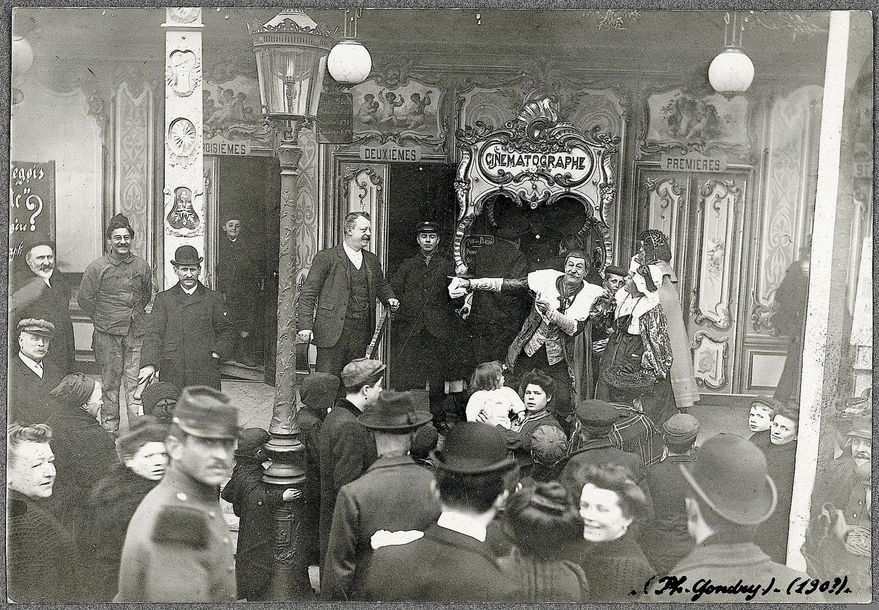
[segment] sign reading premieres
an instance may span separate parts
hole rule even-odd
[[[725,157],[721,156],[716,156],[708,157],[695,152],[691,152],[686,155],[675,156],[675,155],[662,154],[660,162],[662,170],[673,171],[698,172],[722,172],[726,170],[727,165]]]
[[[591,175],[593,168],[593,158],[587,150],[574,146],[569,151],[545,153],[519,152],[508,148],[502,143],[492,143],[485,146],[480,153],[479,164],[483,174],[493,180],[506,175],[516,176],[523,173],[547,173],[555,177],[564,177],[564,182],[572,184],[581,184]]]
[[[42,163],[11,161],[10,166],[9,261],[20,255],[24,241],[37,232],[43,237],[54,240],[55,236],[55,162]]]

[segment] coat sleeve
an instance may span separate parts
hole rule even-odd
[[[357,565],[357,542],[359,538],[359,513],[357,505],[344,489],[339,492],[334,511],[321,584],[321,594],[324,599],[330,601],[347,601],[352,592],[354,576]]]
[[[119,569],[118,582],[118,591],[113,602],[139,601],[146,601],[145,582],[146,572],[149,565],[150,557],[145,551],[140,541],[127,536],[122,552]]]
[[[90,318],[94,317],[98,292],[100,284],[99,271],[94,263],[88,266],[85,271],[82,278],[77,298],[77,301],[80,307]]]
[[[297,330],[312,330],[314,322],[314,314],[320,292],[329,274],[331,265],[328,256],[324,255],[324,251],[317,253],[299,295],[299,300],[297,308]]]
[[[376,257],[375,278],[378,298],[380,299],[382,303],[387,304],[388,300],[392,298],[396,298],[394,291],[390,284],[386,279],[380,262]]]
[[[156,298],[154,305],[147,319],[147,326],[142,349],[140,367],[151,366],[158,368],[161,358],[161,352],[167,321],[167,315],[166,300],[160,293]]]
[[[333,445],[332,453],[334,493],[338,493],[343,486],[359,477],[367,467],[364,454],[362,428],[358,421],[345,422],[339,427],[337,442]]]
[[[212,307],[212,323],[214,330],[215,343],[212,347],[212,351],[218,354],[222,360],[230,356],[234,348],[235,338],[235,330],[234,325],[228,314],[225,301],[225,297],[219,293],[215,293],[216,298]]]

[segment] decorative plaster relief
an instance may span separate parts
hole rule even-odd
[[[648,177],[645,182],[646,188],[646,198],[643,204],[647,209],[647,226],[660,230],[669,237],[673,251],[675,244],[680,214],[686,203],[686,186],[677,183],[675,177],[661,178],[657,179]]]
[[[200,139],[195,125],[188,118],[177,118],[170,123],[165,143],[169,153],[169,161],[172,166],[188,167],[195,159],[200,149]]]
[[[194,195],[189,187],[179,186],[174,189],[173,194],[168,188],[164,189],[166,205],[169,210],[166,215],[166,234],[181,237],[193,237],[204,234],[204,228],[200,217],[195,209],[193,201],[195,197],[203,196],[204,192],[200,190],[196,191]]]
[[[169,88],[179,97],[189,97],[201,82],[201,62],[197,54],[189,49],[176,49],[169,54],[166,66],[166,81]]]
[[[715,390],[719,389],[727,385],[726,370],[729,348],[728,337],[713,338],[708,332],[700,330],[694,334],[694,340],[691,345],[694,350],[693,356],[695,371],[696,384]]]
[[[172,8],[166,8],[166,17],[170,23],[189,24],[195,22],[199,15],[201,9],[197,7],[176,7]]]

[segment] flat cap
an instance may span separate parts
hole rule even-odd
[[[577,404],[576,411],[577,416],[584,426],[601,429],[612,427],[619,417],[619,413],[613,404],[599,399],[587,399],[581,401]]]
[[[690,414],[678,413],[668,419],[663,425],[664,434],[667,440],[677,443],[683,443],[691,440],[695,438],[700,428],[700,424],[697,418]]]
[[[268,432],[261,428],[254,427],[241,430],[238,435],[238,444],[234,454],[241,456],[248,456],[264,445],[271,438]]]
[[[751,401],[750,406],[752,407],[757,406],[761,406],[774,412],[776,412],[784,407],[784,404],[772,397],[764,396],[758,396]]]
[[[186,433],[200,438],[223,439],[236,439],[238,435],[238,410],[224,393],[206,386],[191,386],[183,389],[174,410],[174,415],[172,422],[178,426]]]
[[[346,389],[357,388],[363,384],[373,376],[386,368],[385,364],[378,360],[363,358],[358,358],[345,365],[341,372],[341,379]]]
[[[552,425],[543,425],[536,428],[531,435],[531,455],[533,460],[541,464],[549,466],[555,465],[566,456],[568,447],[567,438],[562,429]]]
[[[55,327],[52,323],[42,319],[27,318],[20,321],[17,326],[17,333],[26,332],[35,335],[51,338],[55,335]]]
[[[157,419],[149,415],[145,415],[138,418],[132,423],[127,431],[121,432],[116,441],[117,452],[122,458],[134,455],[141,447],[150,442],[164,442],[168,434],[168,426],[162,423]]]
[[[431,221],[425,221],[417,224],[415,230],[415,234],[428,233],[439,233],[439,228],[437,224]]]

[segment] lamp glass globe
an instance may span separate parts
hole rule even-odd
[[[744,92],[749,88],[753,80],[755,71],[752,61],[745,53],[738,49],[727,48],[715,57],[710,64],[708,74],[710,84],[717,91],[721,93],[730,92]]]
[[[330,74],[337,82],[350,85],[355,85],[361,83],[368,78],[372,65],[371,57],[367,49],[361,44],[355,40],[343,40],[334,46],[330,52],[328,59],[328,70]]]

